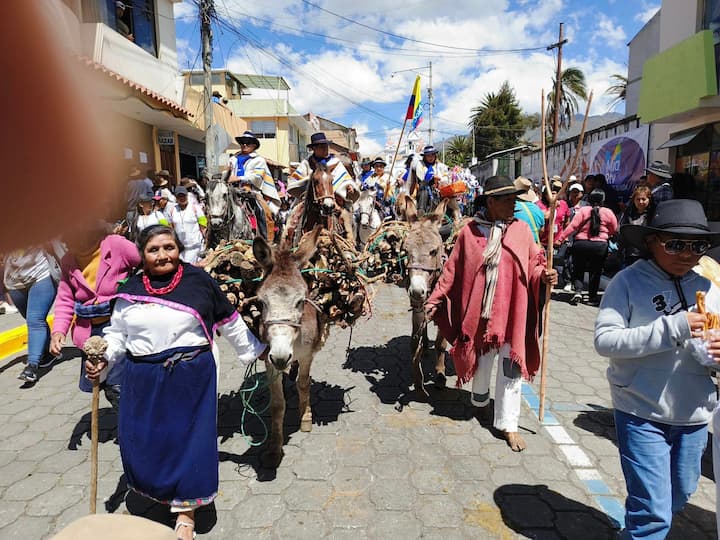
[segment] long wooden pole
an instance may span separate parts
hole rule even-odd
[[[97,489],[98,459],[98,444],[99,438],[98,434],[99,406],[99,382],[96,378],[93,383],[91,410],[91,461],[90,484],[90,514],[96,514]],[[94,364],[97,365],[97,358],[91,358]]]
[[[401,132],[396,148],[391,165],[389,173],[389,177],[392,178],[394,167],[399,150],[400,145],[402,141],[402,136],[403,136],[407,121],[407,114],[402,125]],[[388,196],[390,180],[387,180],[385,188],[384,199],[387,200]]]
[[[554,226],[557,200],[557,196],[552,192],[547,169],[546,144],[546,117],[544,105],[545,99],[544,88],[541,94],[541,155],[544,183],[550,209],[549,219],[545,222],[548,229],[547,257],[546,270],[552,270],[553,263]],[[545,309],[543,321],[543,334],[540,391],[540,399],[538,415],[540,422],[543,423],[545,400],[547,366],[548,360],[550,308],[550,304],[552,289],[551,285],[546,287]]]
[[[568,177],[572,174],[582,153],[582,152],[589,113],[590,108],[593,97],[593,91],[591,91],[587,102],[586,109],[581,131],[579,137],[578,142],[571,165],[568,171]]]

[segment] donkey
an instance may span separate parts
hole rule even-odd
[[[404,217],[410,226],[404,242],[404,248],[407,253],[408,283],[408,293],[412,310],[412,335],[411,344],[413,356],[413,377],[415,390],[427,398],[427,392],[424,387],[421,360],[420,347],[424,348],[428,345],[427,327],[424,305],[440,276],[445,258],[444,243],[439,231],[445,211],[445,204],[441,203],[434,213],[418,218],[414,201],[409,196],[402,194],[397,205],[402,207]],[[446,387],[445,365],[447,342],[438,334],[435,344],[436,357],[434,382],[437,389]]]
[[[377,190],[374,188],[370,188],[361,192],[358,200],[355,204],[355,210],[358,216],[357,241],[360,246],[364,247],[369,237],[378,229],[382,222],[382,217],[375,203]]]
[[[237,239],[247,239],[252,238],[253,233],[250,221],[243,207],[237,204],[232,194],[232,189],[226,181],[227,174],[220,180],[214,179],[209,181],[206,188],[207,198],[207,210],[209,221],[209,237],[208,246],[214,247],[224,240]]]
[[[270,382],[271,402],[271,427],[268,448],[262,457],[264,466],[276,468],[282,460],[284,439],[283,424],[286,406],[283,389],[282,372],[287,372],[293,363],[298,363],[297,385],[301,431],[308,432],[312,430],[312,415],[310,405],[310,369],[314,356],[321,348],[327,338],[329,327],[318,308],[308,297],[308,287],[301,274],[300,270],[316,251],[322,228],[318,227],[303,237],[298,249],[294,253],[287,249],[276,249],[258,235],[253,244],[253,254],[264,270],[265,276],[257,292],[257,296],[262,306],[260,330],[261,339],[270,345],[266,365],[266,373]]]

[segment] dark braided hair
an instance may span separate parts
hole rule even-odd
[[[592,207],[590,221],[589,235],[591,238],[599,235],[601,223],[600,212],[600,208],[603,204],[605,199],[605,194],[603,190],[599,189],[595,189],[589,194],[588,201]]]

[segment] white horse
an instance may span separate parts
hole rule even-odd
[[[232,192],[232,187],[223,179],[221,180],[211,180],[206,187],[207,202],[207,212],[210,232],[208,246],[214,247],[224,240],[239,239],[252,239],[253,231],[247,214],[241,205],[237,204]]]
[[[365,246],[369,237],[380,227],[383,219],[375,204],[377,191],[373,186],[361,192],[360,196],[354,206],[354,211],[357,217],[358,224],[357,231],[357,241],[361,246]]]

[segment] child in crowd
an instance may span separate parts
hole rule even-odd
[[[659,203],[650,225],[629,224],[622,227],[621,234],[625,245],[637,248],[645,258],[619,272],[610,283],[603,297],[595,327],[595,346],[598,353],[610,358],[607,372],[614,409],[618,448],[627,489],[625,528],[619,536],[624,539],[664,539],[670,530],[673,515],[681,510],[698,485],[702,457],[707,441],[707,426],[716,403],[716,389],[707,369],[696,360],[691,339],[702,336],[707,316],[693,311],[697,291],[708,292],[710,281],[691,270],[708,249],[720,242],[720,233],[711,233],[701,204],[693,200],[675,199]],[[720,361],[720,337],[708,343],[708,350]]]
[[[620,225],[632,224],[635,225],[646,225],[653,211],[652,207],[651,189],[645,185],[636,187],[631,196],[628,206],[622,214],[619,221]],[[641,251],[631,246],[623,246],[623,257],[624,267],[629,266],[641,258]]]

